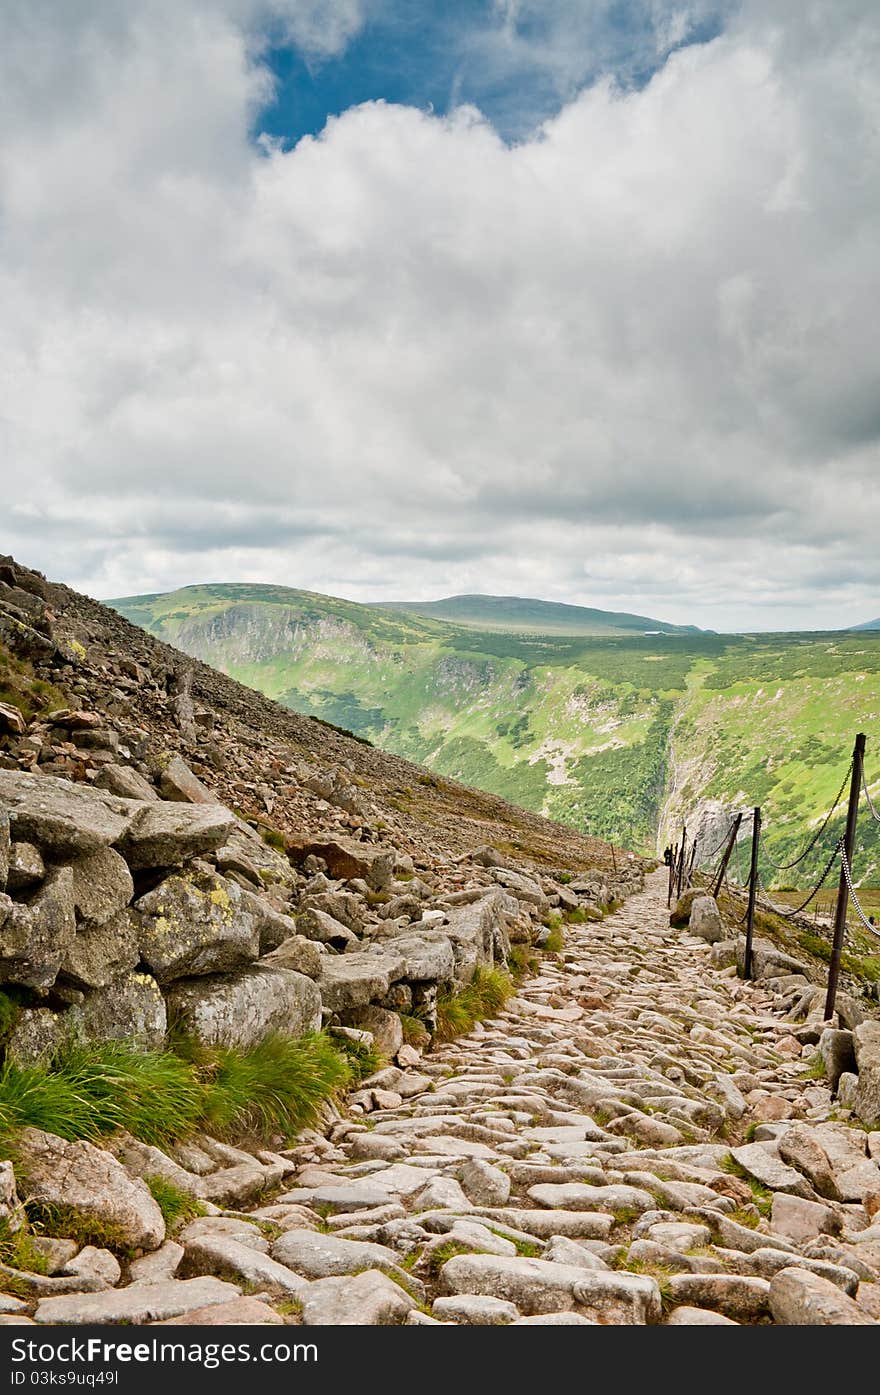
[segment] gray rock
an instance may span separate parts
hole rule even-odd
[[[34,1320],[39,1324],[62,1325],[116,1323],[144,1324],[169,1318],[210,1305],[227,1302],[239,1296],[237,1286],[209,1277],[181,1281],[172,1279],[150,1283],[136,1283],[124,1288],[89,1294],[76,1293],[42,1300],[37,1307]]]
[[[349,946],[357,944],[357,937],[348,927],[325,912],[315,908],[305,910],[296,917],[295,925],[297,933],[305,939],[328,945],[339,953],[343,953]]]
[[[68,1142],[50,1133],[28,1127],[19,1132],[16,1143],[18,1166],[29,1202],[42,1206],[75,1210],[80,1216],[110,1229],[118,1236],[120,1245],[149,1250],[157,1248],[165,1239],[165,1227],[162,1214],[144,1182],[130,1177],[113,1155],[84,1141]]]
[[[718,1072],[715,1076],[713,1091],[721,1102],[728,1117],[734,1120],[740,1119],[745,1113],[748,1107],[745,1099],[730,1075],[724,1072]]]
[[[692,1325],[739,1325],[732,1319],[710,1309],[682,1305],[674,1309],[666,1319],[663,1325],[669,1326]]]
[[[8,1160],[0,1161],[0,1225],[10,1234],[15,1234],[25,1226],[27,1221],[26,1213],[18,1195],[13,1163]]]
[[[287,1231],[272,1244],[272,1254],[275,1259],[306,1279],[316,1279],[356,1274],[366,1269],[372,1269],[387,1273],[405,1285],[411,1278],[400,1268],[399,1257],[394,1250],[379,1244],[350,1240],[330,1234],[321,1234],[302,1229],[292,1229]]]
[[[71,866],[73,881],[73,901],[78,917],[100,927],[125,908],[133,898],[134,886],[127,863],[116,851],[108,847],[78,859]]]
[[[802,1174],[789,1167],[771,1152],[763,1143],[750,1143],[731,1150],[732,1157],[758,1181],[772,1190],[787,1192],[810,1199],[812,1190]]]
[[[6,809],[0,804],[0,892],[6,891],[10,870],[12,841],[11,836],[9,815]]]
[[[447,912],[447,925],[444,929],[444,934],[452,944],[454,959],[454,979],[460,986],[470,982],[479,966],[505,962],[510,952],[510,943],[506,925],[506,895],[500,889],[483,897],[475,903],[456,906]]]
[[[806,968],[802,963],[778,948],[769,940],[759,937],[754,939],[752,953],[752,974],[755,979],[764,979],[784,973],[804,974]],[[737,941],[737,966],[740,974],[744,974],[745,952],[745,936],[740,936]]]
[[[263,955],[260,962],[264,966],[288,969],[314,979],[319,978],[324,957],[324,951],[314,942],[296,933],[284,940],[278,947]]]
[[[791,1267],[783,1269],[772,1278],[769,1287],[769,1304],[776,1323],[788,1325],[878,1325],[867,1312],[829,1280],[801,1268]]]
[[[818,1045],[818,1052],[823,1064],[830,1089],[836,1093],[841,1075],[846,1072],[855,1072],[856,1064],[852,1032],[831,1028],[827,1028],[822,1031]]]
[[[327,957],[322,962],[320,978],[318,982],[323,1003],[330,1010],[342,1013],[367,1005],[370,1001],[386,994],[392,981],[402,976],[404,969],[403,959],[393,953],[378,953],[362,952]]]
[[[399,1014],[371,1004],[346,1014],[346,1025],[369,1032],[372,1036],[375,1049],[383,1056],[390,1059],[394,1057],[403,1045],[403,1028]]]
[[[446,982],[453,978],[455,963],[452,943],[444,931],[427,931],[419,934],[409,934],[394,938],[393,951],[403,957],[405,966],[403,976],[410,982]]]
[[[109,763],[102,766],[94,782],[94,787],[128,800],[153,802],[158,800],[158,795],[152,784],[132,767],[114,763]]]
[[[870,1129],[880,1124],[880,1020],[866,1020],[854,1028],[853,1041],[858,1074],[858,1083],[853,1106],[856,1114]]]
[[[600,1186],[578,1183],[538,1184],[528,1189],[528,1194],[539,1206],[552,1208],[557,1207],[573,1210],[593,1211],[606,1209],[611,1212],[624,1208],[642,1212],[650,1210],[656,1206],[654,1198],[650,1193],[640,1188],[619,1184]]]
[[[64,860],[90,854],[116,843],[123,837],[140,806],[79,784],[55,777],[0,770],[0,805],[5,805],[9,812],[13,840],[35,843],[51,860]]]
[[[189,1311],[172,1318],[166,1319],[155,1325],[218,1326],[284,1325],[285,1318],[267,1304],[254,1297],[243,1296],[238,1298]]]
[[[54,983],[65,955],[73,941],[76,929],[73,898],[73,877],[69,867],[60,867],[51,871],[29,904],[15,903],[0,927],[0,980],[34,988],[47,988]]]
[[[179,981],[171,985],[167,997],[169,1013],[189,1033],[206,1044],[226,1044],[249,1048],[275,1031],[294,1036],[319,1029],[321,1020],[321,996],[314,982],[302,975],[286,969],[264,967],[258,964],[229,975],[220,975],[199,980]]]
[[[821,1234],[840,1234],[841,1222],[838,1213],[828,1206],[799,1197],[776,1192],[772,1200],[771,1223],[773,1231],[798,1244],[813,1240]]]
[[[122,1272],[118,1260],[109,1250],[86,1245],[75,1257],[68,1262],[60,1272],[64,1275],[83,1277],[99,1281],[106,1288],[112,1288],[119,1282]]]
[[[435,1298],[432,1308],[432,1314],[442,1321],[468,1325],[487,1326],[504,1325],[515,1322],[520,1315],[514,1303],[487,1295],[460,1294]]]
[[[191,976],[199,976],[233,971],[255,960],[259,953],[259,931],[246,895],[236,882],[199,870],[169,877],[135,903],[141,922],[139,941],[141,956],[160,983]]]
[[[308,1288],[308,1281],[283,1264],[235,1238],[226,1236],[204,1236],[186,1241],[184,1265],[188,1275],[214,1275],[278,1295],[298,1297]]]
[[[753,1321],[767,1314],[769,1306],[770,1283],[762,1278],[725,1274],[673,1274],[667,1282],[671,1301],[688,1306],[710,1308],[736,1320]]]
[[[511,1188],[511,1178],[499,1168],[479,1158],[471,1158],[458,1167],[457,1176],[466,1196],[472,1204],[484,1207],[504,1206],[509,1199]]]
[[[236,826],[235,815],[219,805],[193,806],[167,802],[146,803],[135,807],[135,814],[121,838],[113,840],[132,869],[176,866],[190,859],[213,851],[222,845]]]
[[[354,1277],[333,1277],[317,1280],[307,1286],[302,1296],[302,1325],[399,1325],[406,1322],[409,1312],[417,1308],[416,1302],[398,1285],[378,1270],[370,1269]]]
[[[724,927],[717,904],[713,897],[704,895],[695,897],[691,906],[688,926],[690,933],[713,944],[722,941],[724,937]]]
[[[779,1151],[780,1157],[805,1175],[819,1195],[836,1202],[842,1199],[827,1155],[814,1132],[807,1125],[793,1124],[779,1134]]]
[[[17,841],[10,845],[6,889],[11,892],[27,891],[42,881],[45,875],[45,864],[38,848],[32,843]]]
[[[174,1241],[168,1240],[157,1250],[133,1260],[129,1264],[129,1276],[132,1283],[155,1283],[174,1278],[184,1255],[184,1246]]]
[[[216,797],[198,778],[180,756],[174,754],[161,771],[159,782],[160,792],[165,800],[192,804],[213,805],[218,803]]]
[[[60,977],[83,989],[103,989],[120,977],[131,972],[139,962],[138,934],[140,923],[135,913],[126,907],[102,923],[87,921],[79,924],[63,958],[59,971]]]

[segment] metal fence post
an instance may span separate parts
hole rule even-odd
[[[758,853],[761,824],[761,807],[755,807],[753,815],[753,823],[746,934],[746,940],[744,962],[744,978],[750,979],[752,966],[752,950],[755,908],[757,891],[758,859]]]
[[[834,931],[824,1015],[827,1022],[834,1014],[843,942],[845,936],[849,894],[843,863],[841,868],[834,927]],[[847,862],[851,868],[852,862],[863,769],[866,738],[864,733],[858,733],[855,740],[849,802],[844,840],[844,849]]]
[[[711,893],[714,898],[718,897],[737,838],[743,817],[742,810],[736,816],[729,840]]]

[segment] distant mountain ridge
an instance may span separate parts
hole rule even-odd
[[[368,605],[279,586],[240,583],[193,586],[163,595],[130,597],[109,603],[149,632],[290,708],[353,732],[375,746],[592,834],[636,847],[664,846],[700,803],[763,805],[769,845],[780,862],[797,854],[804,818],[821,820],[837,794],[856,730],[869,732],[868,775],[873,787],[880,782],[880,630],[751,635],[661,630],[657,622],[627,616],[636,629],[588,634],[552,631],[552,623],[583,625],[590,610],[519,598],[454,597],[424,605]],[[858,873],[880,868],[880,823],[859,827]],[[819,875],[824,843],[798,871]]]
[[[698,627],[674,625],[645,616],[524,597],[483,594],[464,594],[431,601],[395,601],[371,603],[372,608],[410,612],[485,631],[493,631],[582,636],[645,634],[700,634]]]
[[[851,627],[855,631],[873,631],[880,630],[880,617],[879,617],[870,621]]]

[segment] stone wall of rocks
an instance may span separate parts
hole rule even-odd
[[[613,894],[598,873],[566,886],[507,867],[492,849],[479,849],[442,887],[415,876],[412,861],[389,846],[329,834],[301,839],[290,855],[266,844],[250,825],[215,801],[179,757],[162,774],[166,799],[135,770],[110,762],[92,786],[50,775],[0,769],[0,985],[12,990],[21,1010],[6,1045],[13,1059],[26,1062],[49,1056],[71,1040],[127,1039],[158,1048],[172,1023],[205,1042],[252,1046],[273,1031],[297,1035],[329,1023],[369,1032],[383,1051],[392,1056],[404,1042],[399,1013],[416,1014],[432,1029],[439,988],[468,984],[478,967],[506,963],[512,941],[531,943],[546,934],[542,921],[553,905],[596,905]],[[89,713],[59,712],[54,724],[84,723]]]

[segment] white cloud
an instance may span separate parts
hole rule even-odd
[[[366,598],[486,590],[540,594],[714,626],[848,623],[878,612],[878,409],[877,252],[880,229],[880,17],[869,2],[749,3],[720,39],[674,53],[645,89],[625,93],[607,79],[578,94],[531,139],[511,147],[470,107],[444,119],[378,102],[353,109],[290,151],[254,148],[249,127],[271,87],[259,57],[261,24],[281,22],[318,58],[342,47],[364,18],[356,3],[153,0],[130,10],[96,0],[69,7],[15,0],[0,22],[0,92],[6,92],[0,148],[0,469],[5,487],[7,547],[47,571],[104,596],[207,579],[267,579]],[[691,26],[697,7],[656,4],[657,32],[666,46]]]

